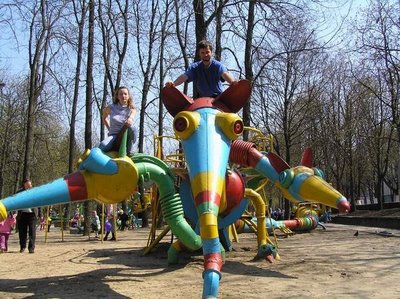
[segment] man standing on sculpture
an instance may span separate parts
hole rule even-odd
[[[193,63],[187,70],[174,81],[170,81],[165,84],[166,87],[177,86],[185,82],[192,82],[197,89],[197,93],[193,98],[206,97],[216,97],[223,92],[222,82],[225,81],[231,85],[237,82],[224,65],[220,62],[213,58],[213,49],[212,45],[209,41],[203,40],[197,44],[197,50],[200,57],[200,61]]]

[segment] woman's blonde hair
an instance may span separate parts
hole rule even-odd
[[[117,88],[114,93],[113,102],[115,104],[119,102],[118,97],[118,93],[121,89],[125,89],[127,90],[129,95],[128,102],[128,107],[133,109],[134,108],[135,108],[132,95],[131,94],[129,90],[126,86],[121,86]]]

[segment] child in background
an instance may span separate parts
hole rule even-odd
[[[105,222],[104,228],[105,230],[105,235],[103,240],[106,241],[108,238],[108,236],[112,230],[112,224],[108,218]]]
[[[9,213],[7,218],[4,221],[0,222],[0,253],[7,252],[8,250],[8,240],[12,230],[14,227],[16,223],[16,214]]]
[[[96,211],[92,211],[91,222],[91,228],[94,233],[95,233],[95,237],[98,238],[98,234],[100,229],[100,221],[99,216],[98,216]]]
[[[105,229],[106,233],[103,240],[106,241],[108,238],[110,231],[112,235],[112,237],[108,240],[112,241],[116,241],[115,233],[114,220],[114,209],[112,204],[108,205],[107,204],[106,210],[107,208],[107,219],[105,223]],[[108,221],[109,225],[106,225]],[[108,226],[108,230],[107,228]]]
[[[44,230],[46,223],[46,216],[44,215],[42,215],[40,219],[40,231]]]

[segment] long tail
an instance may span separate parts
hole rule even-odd
[[[255,169],[260,174],[267,178],[277,186],[286,198],[296,203],[305,201],[312,202],[318,202],[331,207],[337,208],[342,212],[349,212],[350,206],[346,198],[320,177],[314,174],[313,170],[303,166],[291,168],[278,156],[272,153],[265,155],[257,150],[254,144],[236,139],[231,146],[230,160],[235,163],[245,166],[249,166]]]

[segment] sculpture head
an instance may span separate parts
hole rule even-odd
[[[330,184],[325,181],[324,174],[320,169],[313,167],[313,160],[311,147],[304,150],[301,162],[301,165],[291,168],[278,156],[271,154],[269,159],[282,160],[278,163],[276,163],[276,170],[280,173],[277,184],[286,198],[295,202],[318,202],[338,209],[341,213],[346,213],[350,211],[350,205],[346,198]]]

